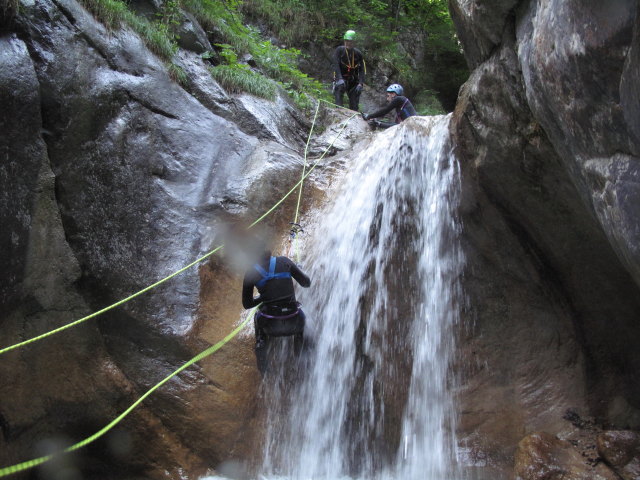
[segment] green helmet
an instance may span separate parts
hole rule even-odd
[[[355,40],[356,34],[357,33],[353,30],[349,30],[345,32],[343,39],[346,40],[351,40],[351,41]]]

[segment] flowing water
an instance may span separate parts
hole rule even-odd
[[[459,228],[455,216],[459,185],[459,169],[448,142],[448,117],[412,118],[399,127],[378,134],[370,146],[355,159],[331,206],[321,216],[312,238],[305,245],[302,266],[312,278],[312,287],[297,293],[307,315],[307,334],[315,343],[300,360],[293,360],[290,346],[283,342],[271,353],[275,357],[260,396],[267,412],[264,457],[258,470],[263,478],[310,479],[356,479],[451,480],[459,476],[455,464],[455,419],[450,390],[449,366],[453,351],[452,328],[458,320],[459,278],[463,261],[457,241]]]

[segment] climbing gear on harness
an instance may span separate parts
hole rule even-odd
[[[355,56],[356,50],[351,48],[351,57],[349,54],[349,49],[344,46],[344,53],[346,57],[347,62],[341,61],[342,65],[346,68],[346,72],[342,73],[342,77],[348,80],[352,80],[356,70],[360,67],[360,62],[356,63]],[[339,79],[336,85],[337,86],[341,85]],[[366,66],[362,66],[365,68],[365,74],[366,72]],[[363,63],[364,65],[364,59],[362,59]]]
[[[266,314],[261,311],[259,314],[260,316],[271,319],[280,319],[282,320],[291,318],[299,314],[300,310],[298,307],[293,313],[285,315],[275,315],[277,316]]]
[[[257,340],[259,335],[266,343],[267,337],[275,337],[290,336],[298,334],[303,335],[306,321],[306,317],[303,311],[299,308],[300,304],[298,302],[296,305],[292,305],[288,308],[282,307],[277,307],[267,314],[264,313],[264,309],[270,307],[269,304],[263,304],[260,311],[255,314],[254,328],[256,326]],[[292,310],[295,311],[292,313],[286,313]]]
[[[46,338],[87,321],[115,308],[155,288],[196,265],[202,262],[223,248],[225,245],[219,245],[214,249],[206,253],[189,264],[152,284],[98,311],[92,313],[86,316],[27,340],[0,349],[0,355],[33,343]],[[358,114],[353,114],[347,120],[324,152],[302,176],[300,180],[277,202],[268,210],[251,224],[247,228],[252,228],[263,220],[274,211],[293,193],[303,184],[306,179],[324,158],[347,126],[347,122]],[[334,105],[330,102],[321,99],[318,101],[326,103],[338,108],[348,109]]]
[[[350,30],[346,31],[343,37],[344,40],[348,40],[351,41],[355,40],[356,34],[357,33],[353,30]]]
[[[304,230],[299,223],[291,222],[288,223],[292,226],[290,230],[290,234],[291,240],[295,239],[298,233],[302,233],[305,231]]]
[[[391,92],[395,93],[400,96],[401,95],[403,95],[403,88],[401,85],[397,84],[391,84],[386,90],[387,92]]]
[[[259,288],[263,287],[267,281],[275,279],[291,278],[290,272],[282,272],[276,273],[275,270],[276,261],[276,257],[272,256],[270,258],[269,270],[268,272],[258,264],[254,264],[254,268],[262,275],[262,279],[257,282],[256,285]]]
[[[397,123],[401,123],[406,117],[407,119],[409,115],[405,112],[404,113],[404,109],[407,104],[409,100],[408,101],[408,97],[404,102],[399,111],[397,111],[396,116],[396,121]],[[404,119],[401,114],[405,114],[406,116]]]
[[[164,385],[172,378],[179,374],[190,366],[216,352],[237,335],[253,317],[258,307],[255,307],[241,324],[222,340],[201,352],[148,390],[122,413],[99,431],[71,446],[57,453],[48,455],[6,467],[0,469],[0,478],[31,469],[49,461],[58,456],[78,450],[92,443],[102,437],[117,425],[149,396],[156,390]],[[158,286],[208,258],[225,246],[220,245],[186,266],[131,295],[113,304],[82,318],[40,335],[19,343],[0,349],[0,355],[15,349],[28,345],[79,324],[117,307]],[[286,194],[267,211],[250,225],[246,229],[250,229],[269,215],[289,197],[298,187],[302,187],[305,180],[326,156],[346,127],[349,121],[355,117],[355,112],[346,120],[337,134],[323,153],[308,170],[304,170],[301,178]],[[305,167],[306,165],[306,154],[313,129],[312,125],[305,151]],[[313,125],[317,117],[320,102],[331,103],[325,100],[319,99]]]

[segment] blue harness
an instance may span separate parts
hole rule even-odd
[[[254,267],[262,277],[256,284],[256,287],[261,288],[264,286],[267,281],[274,279],[287,278],[291,278],[290,272],[283,272],[275,273],[276,257],[270,256],[269,270],[268,272],[258,264],[255,264]]]

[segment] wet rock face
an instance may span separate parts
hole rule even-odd
[[[517,26],[518,51],[529,105],[561,156],[585,200],[590,203],[617,254],[640,285],[640,219],[636,206],[640,199],[638,191],[640,144],[636,120],[640,114],[637,102],[630,99],[640,94],[637,54],[631,51],[638,24],[637,1],[618,0],[585,7],[581,2],[552,1],[533,3],[523,10]],[[635,95],[630,93],[630,88],[635,88]]]
[[[0,266],[3,273],[0,277],[0,302],[4,305],[11,305],[21,299],[21,293],[18,287],[24,279],[24,265],[26,260],[29,231],[31,227],[31,209],[42,160],[46,155],[46,147],[40,136],[41,124],[37,77],[25,43],[12,36],[0,37],[0,64],[3,68],[0,72],[0,103],[5,111],[13,112],[15,116],[1,115],[0,120],[0,127],[3,133],[0,139],[0,219],[4,233],[1,238],[0,249],[3,253]]]
[[[576,449],[568,442],[560,440],[556,437],[545,433],[534,433],[524,438],[519,444],[515,459],[515,480],[614,480],[618,477],[612,471],[602,464],[592,466],[585,464],[584,459]]]
[[[465,57],[471,69],[475,68],[488,58],[496,47],[500,45],[503,33],[508,24],[508,19],[519,0],[501,0],[489,2],[478,0],[453,0],[449,2],[451,14],[459,37],[464,47]]]
[[[221,222],[255,220],[298,181],[309,123],[283,96],[275,102],[227,95],[209,76],[206,64],[192,51],[181,50],[175,60],[189,73],[190,83],[185,90],[172,81],[164,64],[147,50],[139,37],[126,29],[108,31],[73,0],[24,2],[14,23],[0,34],[0,218],[0,305],[1,348],[75,320],[137,291],[192,262],[212,248]],[[87,323],[0,358],[0,465],[5,466],[43,454],[41,440],[61,446],[93,434],[130,405],[142,393],[206,347],[222,339],[236,325],[240,312],[240,277],[221,262],[213,261],[186,271],[156,289]],[[73,469],[84,463],[82,474],[96,478],[195,478],[224,460],[249,457],[257,429],[255,397],[259,384],[252,348],[252,333],[250,328],[216,356],[184,372],[150,397],[110,436],[73,458]],[[283,229],[296,202],[291,202],[265,223]],[[191,26],[197,41],[201,44],[203,31]]]
[[[638,169],[638,66],[637,41],[639,28],[637,2],[620,0],[586,7],[580,2],[531,1],[493,2],[451,0],[451,9],[469,64],[476,67],[459,98],[451,129],[463,167],[462,223],[467,267],[464,286],[471,306],[460,341],[459,370],[461,374],[459,435],[476,465],[496,466],[509,477],[518,440],[534,430],[566,435],[581,429],[563,417],[569,408],[618,428],[638,428],[640,390],[635,373],[640,366],[636,344],[640,339],[639,315],[638,236],[640,224]]]
[[[600,434],[597,439],[597,445],[598,453],[611,468],[624,480],[634,480],[640,477],[640,434],[632,431],[608,431]]]

